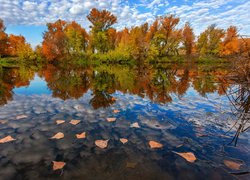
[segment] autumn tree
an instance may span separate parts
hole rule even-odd
[[[11,34],[8,39],[8,54],[9,56],[18,57],[22,59],[34,59],[34,53],[32,49],[30,44],[27,43],[24,37],[20,35],[18,36]]]
[[[48,23],[47,26],[48,30],[44,33],[43,37],[42,48],[42,53],[49,61],[52,60],[63,57],[67,52],[66,45],[66,37],[65,32],[64,34],[67,25],[66,21],[60,20],[60,19],[53,23]]]
[[[88,34],[85,29],[80,26],[79,24],[74,21],[66,25],[65,32],[67,44],[67,50],[69,53],[70,54],[78,54],[78,55],[85,52],[87,48],[88,42]]]
[[[197,46],[198,52],[202,55],[216,55],[219,53],[220,49],[220,44],[222,41],[223,36],[224,38],[224,30],[219,28],[216,28],[216,25],[211,25],[203,32],[201,34],[198,38]]]
[[[135,59],[139,59],[145,57],[147,55],[148,45],[148,44],[146,40],[146,36],[148,29],[148,24],[146,23],[142,25],[141,26],[132,28],[130,32],[129,39],[129,49],[133,58]]]
[[[238,33],[237,27],[233,26],[230,26],[227,30],[225,36],[225,37],[222,43],[221,42],[221,47],[220,54],[223,55],[231,55],[235,54],[239,52],[239,48]]]
[[[88,43],[88,35],[84,28],[83,28],[78,24],[74,21],[69,23],[65,21],[61,20],[58,20],[54,23],[48,23],[47,26],[48,30],[44,33],[44,38],[42,44],[42,53],[49,61],[57,59],[57,60],[62,58],[68,55],[77,55],[81,54],[86,51]]]
[[[150,49],[149,55],[155,54],[157,56],[174,55],[178,54],[178,50],[182,35],[181,30],[182,29],[177,29],[177,26],[179,22],[179,18],[178,18],[173,15],[166,15],[168,16],[158,18],[153,24],[150,28],[149,32],[146,39],[150,40]]]
[[[190,55],[192,52],[192,51],[194,44],[195,36],[193,32],[193,29],[191,27],[189,23],[186,23],[183,29],[182,34],[182,39],[184,47],[186,51],[186,55]]]
[[[111,27],[111,26],[117,22],[117,18],[110,12],[106,10],[99,11],[99,10],[95,8],[93,9],[92,9],[90,13],[87,17],[87,19],[91,22],[92,26],[90,26],[91,30],[91,47],[93,52],[96,50],[103,53],[107,52],[109,49],[109,40],[108,31]]]
[[[7,47],[8,36],[5,32],[5,27],[4,23],[2,19],[0,19],[0,57],[6,55]]]

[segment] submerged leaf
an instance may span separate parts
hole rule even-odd
[[[95,143],[97,147],[98,145],[98,147],[103,149],[107,147],[108,145],[108,141],[110,140],[96,140]]]
[[[0,120],[0,124],[4,124],[8,122],[7,120]]]
[[[5,138],[0,139],[0,143],[5,143],[17,140],[13,138],[9,135],[10,136],[3,137]]]
[[[60,139],[64,138],[64,134],[62,132],[58,132],[58,133],[51,137],[51,139]]]
[[[107,118],[108,123],[109,122],[113,122],[116,121],[116,118]]]
[[[244,163],[230,160],[224,160],[224,164],[229,168],[235,170],[240,170],[240,168],[243,164]]]
[[[64,162],[52,161],[53,163],[53,169],[54,171],[57,170],[61,169],[67,164]]]
[[[79,124],[80,122],[80,120],[72,120],[71,119],[70,124],[75,125]]]
[[[23,115],[20,115],[16,116],[16,118],[17,120],[27,118],[29,116]]]
[[[86,132],[84,132],[80,134],[76,134],[77,139],[82,139],[86,138]]]
[[[127,162],[126,165],[127,168],[135,168],[137,164],[138,163],[131,162]]]
[[[150,148],[154,149],[158,148],[162,148],[164,146],[160,143],[155,141],[149,141],[149,144]]]
[[[193,163],[196,159],[195,155],[191,152],[186,152],[180,153],[173,151],[176,155],[177,154],[182,157],[189,162]]]
[[[120,111],[121,110],[116,109],[112,111],[115,113],[119,113]]]
[[[128,142],[128,139],[124,138],[120,138],[120,141],[124,144]]]
[[[58,120],[56,121],[57,125],[65,123],[65,120]]]
[[[130,126],[130,127],[135,128],[140,128],[139,124],[137,123],[139,122],[134,122],[136,123],[132,123]]]

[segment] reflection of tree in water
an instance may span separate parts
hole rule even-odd
[[[233,129],[234,128],[236,128],[236,133],[230,144],[234,144],[236,146],[239,137],[241,133],[246,132],[250,127],[250,111],[249,113],[250,105],[250,60],[248,59],[240,59],[242,60],[237,60],[237,64],[235,64],[233,74],[230,79],[235,85],[228,89],[227,95],[230,101],[234,107],[234,113],[237,117],[237,120],[233,126],[229,131]]]
[[[172,97],[171,97],[170,93],[175,92],[176,92],[177,84],[176,77],[175,77],[177,70],[178,69],[170,69],[160,68],[158,69],[157,69],[155,74],[152,80],[152,83],[154,87],[155,94],[154,99],[155,101],[163,103],[170,102],[172,101]]]
[[[90,101],[90,104],[94,107],[92,108],[97,109],[103,107],[108,107],[111,105],[115,102],[115,98],[114,98],[110,95],[115,92],[115,85],[116,81],[115,76],[114,74],[109,74],[108,72],[104,71],[102,72],[94,72],[93,75],[93,97]]]
[[[58,97],[64,100],[74,98],[78,99],[78,98],[82,97],[84,93],[86,93],[89,88],[90,84],[90,77],[88,71],[85,69],[64,66],[62,67],[57,67],[52,65],[48,65],[48,66],[43,72],[43,76],[44,74],[48,86],[52,92],[54,97]]]
[[[34,71],[26,67],[20,66],[22,67],[17,68],[1,67],[0,68],[0,105],[4,105],[5,104],[10,100],[12,100],[13,94],[12,90],[16,87],[27,86],[29,85],[31,79],[33,79],[34,75]]]

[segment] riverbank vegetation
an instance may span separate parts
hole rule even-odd
[[[105,10],[100,10],[93,8],[87,17],[91,24],[89,33],[76,22],[68,22],[59,19],[56,22],[47,24],[47,30],[44,32],[42,44],[37,46],[34,51],[23,36],[9,35],[5,33],[5,27],[2,19],[0,22],[0,57],[18,57],[18,61],[24,60],[27,61],[32,61],[44,59],[50,63],[66,61],[83,61],[93,63],[140,63],[149,62],[153,63],[164,62],[178,62],[193,61],[197,63],[205,63],[226,62],[228,57],[236,56],[239,57],[250,57],[250,38],[243,38],[239,35],[237,27],[231,26],[225,30],[212,25],[208,27],[199,36],[195,36],[192,26],[187,22],[182,28],[180,24],[180,18],[173,15],[168,15],[156,18],[152,24],[146,23],[141,25],[119,30],[114,28],[118,21],[116,16]]]

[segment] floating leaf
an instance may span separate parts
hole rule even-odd
[[[8,122],[7,120],[0,120],[0,124],[4,124]]]
[[[61,132],[59,132],[52,137],[50,138],[53,139],[60,139],[64,138],[64,134]]]
[[[150,148],[154,149],[161,148],[164,146],[160,143],[155,141],[149,141],[149,144]]]
[[[240,168],[243,164],[244,163],[230,160],[224,160],[224,164],[229,168],[235,170],[240,170]]]
[[[56,121],[57,125],[65,123],[65,120],[58,120]]]
[[[53,163],[53,169],[54,171],[57,170],[61,169],[67,164],[64,162],[52,161]]]
[[[17,140],[13,138],[12,138],[10,135],[5,137],[1,139],[0,140],[0,144],[9,142]]]
[[[135,168],[137,164],[138,163],[128,162],[126,164],[127,169],[128,168]]]
[[[76,134],[77,139],[82,139],[86,138],[86,132],[84,132],[80,134]]]
[[[75,125],[79,124],[80,122],[80,120],[72,120],[71,119],[70,124]]]
[[[107,147],[108,145],[108,141],[110,140],[96,140],[95,142],[96,146],[97,146],[103,149]]]
[[[20,115],[16,116],[16,118],[17,120],[27,118],[29,116],[23,115]]]
[[[182,157],[189,162],[193,163],[196,159],[195,155],[191,152],[186,152],[180,153],[173,151],[176,155],[177,154]]]
[[[139,122],[134,122],[136,123],[132,123],[130,126],[130,127],[135,128],[140,128],[139,124],[137,123]]]
[[[116,118],[107,118],[108,123],[109,122],[113,122],[116,121]]]
[[[112,111],[115,113],[119,113],[120,111],[121,110],[116,109]]]
[[[120,138],[120,141],[124,144],[128,142],[128,139],[124,138]]]

